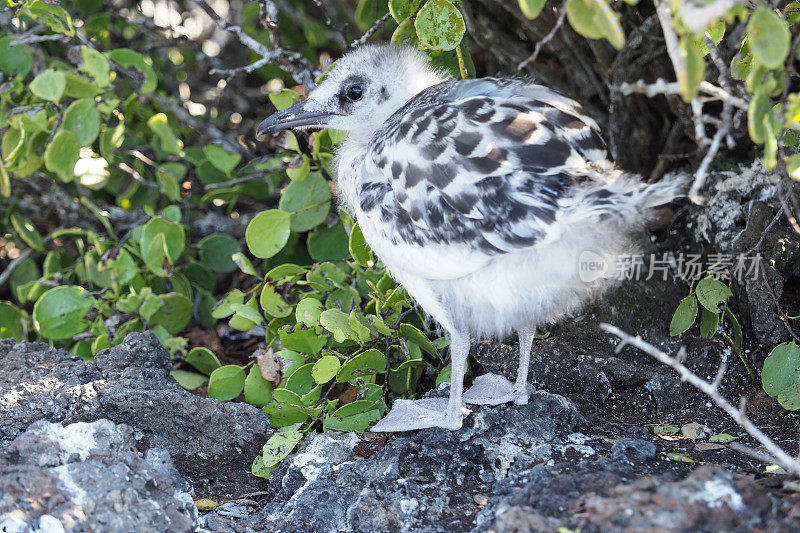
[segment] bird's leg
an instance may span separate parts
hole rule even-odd
[[[473,386],[464,393],[463,397],[464,403],[478,405],[498,405],[512,401],[520,405],[527,404],[529,397],[527,386],[527,379],[529,367],[531,347],[536,328],[525,327],[518,330],[519,342],[519,362],[517,378],[514,383],[500,375],[490,373],[480,376],[474,380]]]
[[[395,400],[391,412],[370,429],[374,432],[395,432],[437,427],[455,430],[461,427],[463,418],[471,412],[463,406],[462,399],[463,380],[466,360],[469,350],[469,335],[451,332],[451,382],[449,399],[439,398],[431,398],[416,400]]]

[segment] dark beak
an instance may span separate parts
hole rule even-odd
[[[308,111],[305,109],[306,101],[291,106],[268,117],[262,121],[257,130],[257,137],[268,133],[273,134],[286,129],[297,128],[320,127],[324,127],[332,117],[339,113],[323,111]]]

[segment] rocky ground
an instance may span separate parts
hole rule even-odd
[[[597,327],[608,321],[673,353],[680,344],[688,347],[687,365],[700,376],[712,378],[722,360],[730,365],[720,391],[729,398],[749,397],[748,415],[787,451],[797,453],[797,419],[763,394],[725,341],[686,335],[679,342],[667,336],[671,314],[689,287],[680,281],[653,279],[624,284],[582,315],[551,329],[549,338],[535,341],[530,380],[539,390],[527,405],[476,408],[459,431],[427,430],[384,436],[332,432],[313,434],[266,481],[249,475],[249,465],[272,431],[261,411],[242,403],[222,403],[185,392],[169,375],[171,362],[152,334],[134,334],[88,363],[45,345],[0,341],[0,532],[115,531],[311,531],[558,531],[796,531],[800,530],[800,483],[720,443],[708,442],[711,434],[727,433],[752,446],[756,443],[702,395],[682,384],[673,373],[628,346],[617,354],[615,341]],[[736,179],[748,169],[716,180],[714,209],[679,211],[675,226],[692,230],[661,229],[658,242],[668,249],[750,250],[776,212],[770,207],[771,181],[752,170],[745,187]],[[737,286],[738,313],[747,328],[746,359],[757,369],[772,343],[783,340],[784,332],[755,280]],[[781,301],[792,310],[797,262],[785,245],[786,228],[776,223],[761,244]],[[473,357],[485,370],[514,374],[516,345],[482,341],[473,346]],[[223,504],[212,511],[199,511],[193,502],[204,497]],[[666,423],[683,429],[680,433],[656,433],[655,427]]]

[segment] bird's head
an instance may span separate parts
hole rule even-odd
[[[259,125],[257,134],[274,133],[286,129],[329,128],[342,130],[352,134],[369,135],[411,98],[426,88],[446,80],[448,76],[430,66],[426,56],[410,47],[391,45],[363,46],[343,56],[316,89],[311,92],[306,100],[274,114],[267,118]]]

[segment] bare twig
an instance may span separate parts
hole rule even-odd
[[[692,372],[677,359],[668,355],[654,346],[644,341],[639,337],[635,337],[610,324],[603,323],[599,326],[604,330],[620,338],[622,342],[617,349],[629,344],[641,350],[662,363],[672,368],[679,374],[680,378],[707,395],[716,405],[722,409],[750,435],[760,443],[768,453],[761,456],[777,464],[796,476],[800,476],[800,462],[785,451],[750,420],[742,408],[738,409],[720,394],[716,386],[718,380],[716,378],[712,384]],[[752,455],[760,451],[741,445],[733,448]]]
[[[11,47],[23,44],[33,44],[42,42],[55,41],[59,40],[67,36],[63,34],[52,34],[50,35],[30,35],[22,36],[8,43],[8,47]]]
[[[278,47],[269,48],[246,33],[240,26],[231,24],[223,18],[204,0],[191,0],[196,4],[211,18],[220,29],[234,34],[242,44],[262,57],[265,64],[270,63],[279,66],[291,75],[309,91],[316,86],[315,79],[319,74],[307,59],[300,54]],[[239,72],[237,69],[232,72]]]
[[[535,61],[538,57],[543,47],[553,39],[557,32],[563,25],[566,15],[565,2],[559,9],[559,14],[555,24],[548,34],[545,35],[536,45],[533,52],[529,57],[518,64],[517,69],[520,70],[524,69],[529,64]]]
[[[639,80],[633,83],[622,83],[615,88],[625,95],[629,95],[634,93],[641,94],[651,98],[658,95],[681,95],[681,90],[679,82],[668,82],[660,78],[652,83],[648,83],[643,80]],[[749,106],[748,102],[742,98],[733,95],[729,92],[707,81],[702,81],[699,87],[700,91],[724,102],[729,102],[735,107],[746,110]]]
[[[391,16],[391,13],[387,13],[382,17],[375,22],[372,27],[367,30],[360,38],[355,40],[350,44],[350,48],[355,48],[363,45],[379,30],[384,26]]]

